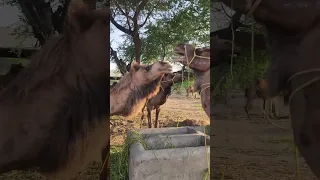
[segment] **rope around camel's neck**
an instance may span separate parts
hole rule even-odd
[[[190,63],[188,57],[187,48],[185,44],[184,48],[185,52],[185,56],[187,60],[188,72],[188,84],[190,81],[190,70],[189,72],[190,66],[191,64],[196,57],[203,59],[209,60],[209,64],[210,62],[210,57],[200,56],[196,54],[196,50],[199,48],[194,48],[193,56],[191,60],[190,59]],[[200,85],[200,90],[198,87],[197,90],[199,91],[200,95],[205,89],[210,88],[210,82],[206,82],[208,83],[204,83]],[[210,72],[210,67],[206,72],[202,72],[198,71],[198,73],[203,74],[202,76],[204,76],[209,70]],[[195,79],[196,78],[200,76],[198,75],[197,77],[196,73],[197,75],[196,71],[198,70],[194,70]],[[189,88],[189,83],[188,86]]]

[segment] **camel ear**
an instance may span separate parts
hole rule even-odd
[[[91,14],[92,11],[95,7],[95,1],[83,0],[71,0],[68,9],[67,18],[68,24],[72,26],[75,31],[80,32],[85,30],[90,27],[93,21],[93,17],[92,19]]]
[[[140,67],[140,65],[135,61],[134,60],[131,64],[130,71],[138,71]]]

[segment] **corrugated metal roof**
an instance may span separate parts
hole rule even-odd
[[[26,37],[20,36],[22,37],[17,37],[11,34],[12,33],[14,32],[14,28],[2,27],[0,27],[0,48],[12,48],[31,49],[37,49],[33,47],[36,44],[37,40],[36,38],[30,37]]]
[[[214,32],[218,30],[226,28],[230,25],[230,17],[232,16],[235,14],[235,11],[230,8],[222,3],[220,2],[216,2],[212,3],[211,13],[210,26],[210,32]],[[225,14],[225,12],[228,14],[228,15]]]

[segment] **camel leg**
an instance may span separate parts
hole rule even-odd
[[[249,120],[253,122],[253,121],[249,113],[249,108],[247,104],[246,104],[244,108],[245,110],[245,112]]]
[[[274,119],[275,116],[274,115],[273,107],[274,103],[275,102],[271,99],[269,99],[269,109],[270,113],[269,111],[270,117],[272,119]]]
[[[246,103],[244,107],[245,112],[249,120],[253,123],[254,122],[251,117],[249,113],[249,109],[251,106],[251,102],[247,97],[246,102]]]
[[[142,112],[141,116],[140,129],[142,128],[143,120],[145,116],[144,111],[145,107],[146,108],[148,101],[148,99],[147,99],[145,104],[143,108],[142,109],[141,114]]]
[[[108,140],[108,142],[104,148],[102,149],[101,153],[102,167],[103,169],[101,170],[99,180],[109,180],[110,168],[109,164],[110,156],[110,143]]]
[[[156,107],[156,114],[155,123],[154,127],[157,128],[158,126],[158,119],[160,111],[160,106]]]
[[[279,105],[279,97],[275,97],[273,101],[274,111],[274,116],[275,118],[280,119],[280,115],[279,110],[280,112]]]
[[[141,116],[140,125],[140,130],[142,128],[143,120],[145,116],[144,111],[144,110],[146,106],[144,106],[141,112]]]
[[[263,109],[262,114],[263,112],[262,117],[263,118],[265,118],[263,119],[267,118],[266,109],[266,99],[263,99]]]
[[[151,111],[152,113],[151,109],[147,108],[147,112],[148,124],[148,128],[152,128],[151,115]]]
[[[142,111],[141,119],[140,124],[140,130],[142,128],[143,120],[145,116],[144,112]]]

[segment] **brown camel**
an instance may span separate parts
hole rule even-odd
[[[263,109],[262,114],[264,118],[279,118],[278,112],[276,106],[275,98],[271,98],[269,95],[269,89],[268,80],[265,78],[258,78],[255,80],[254,87],[253,85],[249,86],[251,87],[245,88],[245,94],[246,102],[244,107],[247,115],[250,120],[252,120],[250,115],[249,113],[249,109],[251,109],[253,99],[258,98],[263,100],[263,104],[262,105]],[[287,94],[284,94],[283,97],[285,105],[289,104],[288,103],[289,98]],[[266,111],[266,107],[269,114],[267,116]]]
[[[171,73],[172,69],[171,65],[165,62],[158,62],[151,65],[140,65],[134,61],[131,65],[130,71],[121,78],[119,82],[115,87],[111,89],[110,94],[110,115],[121,115],[129,119],[141,112],[145,104],[146,100],[151,98],[155,96],[160,90],[160,82],[165,73]]]
[[[66,18],[64,33],[50,38],[31,59],[30,63],[0,94],[0,174],[12,170],[24,170],[36,168],[49,179],[61,179],[66,180],[76,176],[79,171],[83,171],[90,161],[102,162],[106,160],[105,166],[101,169],[102,175],[108,175],[109,139],[109,114],[108,110],[109,102],[109,53],[104,52],[109,49],[110,39],[109,7],[98,10],[93,9],[93,4],[88,1],[74,0],[70,2]],[[100,176],[101,180],[109,179],[107,176]]]
[[[183,75],[170,73],[171,74],[165,74],[161,81],[160,91],[153,97],[147,100],[146,104],[142,110],[141,122],[143,121],[144,117],[144,111],[145,107],[147,107],[147,111],[148,125],[149,128],[152,128],[152,117],[151,119],[152,112],[155,108],[156,112],[156,114],[154,126],[156,128],[159,126],[158,119],[160,111],[160,107],[164,104],[165,104],[167,100],[171,93],[171,88],[173,84],[181,81],[182,80],[182,76]]]
[[[0,89],[2,89],[6,87],[20,72],[20,71],[24,69],[24,68],[21,63],[17,64],[11,64],[11,65],[10,69],[8,73],[4,75],[0,75]]]
[[[318,95],[320,91],[319,75],[320,63],[319,59],[320,57],[319,45],[320,39],[320,21],[319,0],[310,0],[306,1],[296,0],[286,0],[280,1],[276,0],[260,1],[254,0],[250,1],[246,0],[238,0],[234,1],[233,8],[240,13],[247,13],[251,10],[254,17],[257,21],[265,25],[268,35],[268,40],[271,56],[270,61],[269,76],[268,78],[270,82],[269,91],[271,97],[275,96],[284,89],[288,91],[290,95],[289,103],[290,107],[291,121],[295,142],[298,147],[301,154],[305,159],[310,168],[315,175],[320,179],[320,125],[319,121],[320,113],[320,96]],[[231,6],[231,0],[222,0],[227,6]]]
[[[210,48],[204,47],[206,48],[196,48],[189,44],[181,44],[177,46],[176,46],[174,50],[174,52],[177,54],[181,56],[177,58],[176,57],[175,61],[179,62],[186,66],[190,67],[194,72],[195,79],[194,86],[193,86],[195,90],[196,91],[200,93],[202,106],[208,117],[210,118],[210,95],[211,97],[210,90]]]

